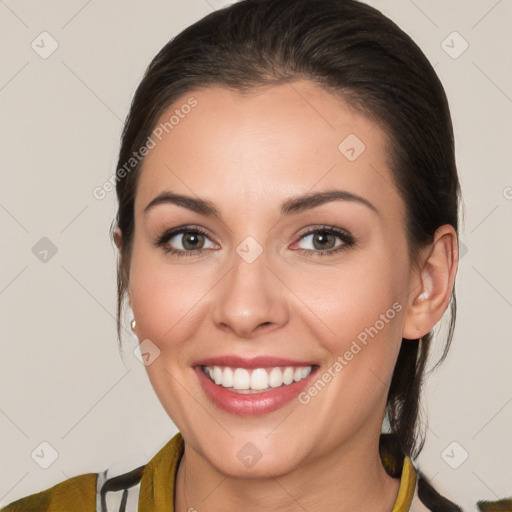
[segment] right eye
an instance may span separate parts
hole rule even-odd
[[[162,247],[166,253],[170,253],[179,256],[189,256],[200,255],[209,250],[218,247],[210,240],[206,231],[197,227],[185,226],[167,231],[160,235],[155,243],[158,247]],[[210,247],[203,247],[206,241],[210,242]]]

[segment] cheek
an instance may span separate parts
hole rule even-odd
[[[365,415],[383,406],[402,340],[401,335],[405,309],[400,291],[403,286],[402,274],[393,272],[394,266],[383,261],[370,266],[351,267],[335,273],[331,272],[300,278],[304,295],[309,288],[309,299],[303,300],[316,315],[310,315],[311,320],[308,325],[313,334],[326,352],[326,364],[317,378],[330,383],[328,393],[315,406],[315,415],[327,414],[326,409],[344,404],[355,415],[360,415],[361,422]],[[344,422],[347,416],[340,413],[339,421]]]
[[[406,271],[404,265],[395,258],[375,258],[355,259],[335,268],[319,267],[316,271],[304,272],[295,278],[296,287],[294,291],[312,313],[312,325],[320,338],[326,341],[331,352],[341,350],[367,328],[376,324],[380,335],[391,336],[400,331],[401,317],[400,311],[404,309],[403,300],[403,292],[406,288]]]
[[[137,324],[137,333],[140,340],[149,338],[163,351],[166,346],[176,345],[190,337],[193,326],[197,325],[197,315],[202,313],[201,301],[213,285],[210,281],[212,277],[205,266],[172,265],[165,261],[165,256],[159,255],[154,249],[134,248],[130,271],[130,285],[129,289],[131,305]]]

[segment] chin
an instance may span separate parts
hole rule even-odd
[[[224,455],[212,454],[208,459],[211,465],[215,467],[218,471],[236,478],[251,479],[267,479],[271,477],[280,477],[294,471],[300,464],[300,460],[291,455],[298,452],[291,447],[279,452],[277,450],[271,453],[257,449],[254,443],[249,442],[243,445],[241,449],[233,452],[225,451]],[[230,452],[230,456],[225,455]]]

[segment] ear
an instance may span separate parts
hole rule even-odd
[[[449,304],[455,280],[458,264],[458,244],[457,235],[452,225],[443,225],[436,230],[433,241],[423,252],[418,266],[411,275],[408,303],[405,318],[402,337],[408,339],[418,339],[427,334],[440,320]]]
[[[122,244],[122,233],[119,227],[116,227],[114,230],[113,234],[113,238],[116,245],[119,251],[121,250]]]
[[[116,246],[119,251],[120,255],[121,262],[121,266],[125,265],[123,260],[122,251],[122,243],[123,245],[122,233],[121,229],[118,227],[116,227],[113,232],[113,238]],[[131,306],[131,300],[130,295],[128,289],[128,304],[130,308]],[[126,269],[125,272],[126,274]]]

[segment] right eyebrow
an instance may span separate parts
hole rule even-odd
[[[156,206],[162,204],[174,204],[188,209],[204,216],[213,216],[222,219],[219,211],[211,201],[187,196],[169,191],[164,191],[153,199],[143,210],[145,213]]]

